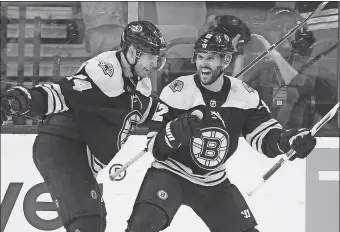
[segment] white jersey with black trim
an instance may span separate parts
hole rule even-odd
[[[219,184],[227,178],[227,172],[225,168],[225,163],[237,149],[240,134],[242,134],[250,145],[257,151],[270,157],[272,154],[268,151],[263,150],[264,145],[277,146],[277,142],[266,137],[267,133],[273,129],[282,129],[281,125],[273,118],[265,104],[261,101],[257,92],[245,83],[232,77],[223,76],[223,88],[219,93],[210,91],[201,85],[198,75],[189,75],[180,77],[175,80],[165,87],[160,95],[160,99],[170,106],[174,108],[189,112],[195,109],[200,109],[203,113],[201,136],[198,138],[192,138],[188,144],[184,145],[172,152],[168,159],[164,161],[157,160],[152,163],[153,168],[165,169],[183,177],[194,183],[206,186],[211,186]]]

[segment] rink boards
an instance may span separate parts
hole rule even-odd
[[[333,232],[339,232],[339,138],[318,138],[317,147],[307,160],[298,160],[287,164],[282,168],[259,190],[250,198],[245,193],[278,159],[269,159],[253,150],[244,140],[240,137],[239,149],[233,157],[228,161],[227,168],[230,180],[237,185],[246,198],[249,205],[259,225],[258,227],[261,232],[318,232],[322,231]],[[57,214],[55,210],[56,206],[52,202],[41,177],[35,168],[32,158],[32,147],[35,135],[1,135],[1,232],[16,232],[20,231],[31,232],[41,231],[64,232]],[[146,141],[145,136],[132,136],[110,165],[100,172],[97,178],[99,182],[103,183],[104,199],[108,213],[107,220],[107,231],[123,232],[132,209],[133,203],[146,170],[150,165],[152,158],[151,154],[147,154],[132,166],[121,176],[119,181],[111,182],[108,177],[108,173],[127,161],[142,149]],[[177,232],[186,231],[205,232],[209,231],[203,222],[188,208],[182,206],[178,212],[173,222],[166,232]]]

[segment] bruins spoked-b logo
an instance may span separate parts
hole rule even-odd
[[[168,197],[168,193],[164,190],[160,190],[157,192],[157,196],[162,200],[166,200]]]
[[[127,115],[124,120],[123,125],[118,136],[117,146],[119,150],[124,145],[128,138],[131,133],[133,132],[141,118],[141,114],[139,111],[135,110],[134,110]]]
[[[121,164],[114,164],[110,167],[109,172],[109,174],[112,174],[122,168],[123,165]],[[123,172],[116,177],[114,181],[119,181],[123,180],[126,176],[127,175],[127,171],[125,169]]]
[[[220,166],[224,161],[226,157],[228,150],[230,141],[229,134],[224,130],[220,128],[212,127],[201,129],[201,138],[195,138],[191,140],[191,155],[196,164],[203,169],[208,170],[213,170]]]

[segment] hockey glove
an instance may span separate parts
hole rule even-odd
[[[308,129],[304,128],[300,129],[292,129],[285,131],[281,134],[280,139],[278,144],[283,153],[287,153],[290,149],[296,150],[296,154],[291,157],[290,160],[292,161],[296,159],[297,158],[303,159],[307,157],[315,147],[316,145],[316,138],[313,137],[310,133]]]
[[[167,157],[167,153],[171,153],[177,149],[182,145],[184,145],[188,143],[192,137],[199,137],[200,135],[201,121],[199,117],[195,115],[185,113],[181,115],[177,118],[170,122],[166,124],[165,128],[161,131],[159,133],[156,138],[153,151],[154,156],[158,159],[163,160]]]
[[[200,126],[200,119],[196,116],[195,115],[183,114],[176,119],[168,123],[165,128],[165,139],[169,147],[176,149],[180,147],[180,146],[188,143],[192,136],[193,137],[199,136]]]
[[[25,88],[20,86],[7,90],[1,92],[1,125],[12,118],[12,116],[17,116],[22,115],[28,112],[31,99],[32,99],[30,92]]]

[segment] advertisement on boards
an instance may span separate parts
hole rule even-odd
[[[245,194],[279,158],[269,159],[253,150],[244,140],[240,137],[239,149],[227,163],[227,169],[229,177],[232,183],[236,184],[245,197],[259,225],[258,229],[262,232],[317,232],[321,231],[334,232],[339,231],[338,219],[339,215],[338,199],[339,195],[338,181],[339,171],[339,138],[319,138],[317,147],[307,160],[298,160],[288,163],[283,167],[260,189],[253,196],[249,197]],[[19,231],[32,232],[41,232],[45,231],[60,232],[65,231],[58,216],[55,205],[52,201],[47,189],[33,163],[32,156],[32,146],[36,135],[1,135],[1,232],[15,232]],[[131,136],[123,148],[117,155],[113,161],[98,174],[97,178],[102,187],[107,210],[107,231],[123,232],[145,172],[152,162],[152,155],[147,153],[118,177],[118,181],[112,182],[107,175],[119,168],[134,156],[144,147],[146,140],[145,136]],[[208,229],[200,218],[196,216],[190,208],[182,206],[175,217],[171,226],[163,231],[170,232],[189,231],[208,232]]]

